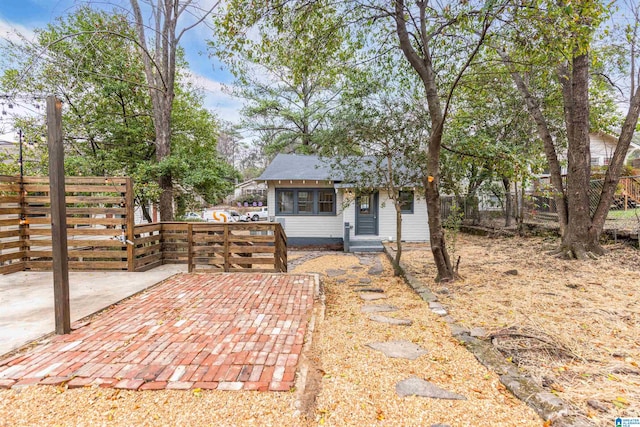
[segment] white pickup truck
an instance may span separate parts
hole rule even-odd
[[[247,212],[246,216],[253,221],[268,220],[269,215],[268,212],[268,207],[261,207],[260,210]]]

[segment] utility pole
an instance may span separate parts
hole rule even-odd
[[[67,235],[64,164],[64,154],[62,132],[62,103],[55,96],[51,95],[46,98],[47,127],[49,162],[49,173],[53,264],[54,293],[55,325],[56,334],[67,334],[71,332],[70,318]]]

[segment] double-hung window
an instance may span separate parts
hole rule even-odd
[[[334,189],[276,189],[276,215],[335,215],[336,211],[336,195]]]

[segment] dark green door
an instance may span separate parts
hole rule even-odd
[[[378,235],[378,192],[373,193],[365,194],[361,194],[357,196],[356,205],[356,220],[355,235]]]

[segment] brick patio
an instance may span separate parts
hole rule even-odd
[[[288,391],[293,385],[297,366],[314,301],[315,277],[311,275],[244,274],[179,274],[155,287],[117,305],[94,317],[88,325],[81,325],[69,335],[55,336],[45,343],[0,361],[0,389],[35,384],[67,384],[69,388],[93,385],[134,390],[181,389],[255,390]]]

